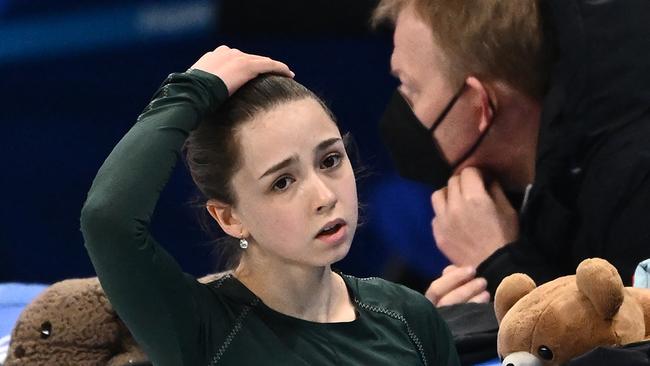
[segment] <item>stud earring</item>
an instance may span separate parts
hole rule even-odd
[[[245,249],[248,248],[248,242],[245,238],[241,237],[240,240],[239,245],[241,249]]]

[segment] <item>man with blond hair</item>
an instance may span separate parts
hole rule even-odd
[[[637,262],[650,257],[650,227],[642,219],[650,205],[650,75],[644,69],[650,62],[650,26],[642,15],[650,13],[650,2],[639,0],[612,0],[599,2],[580,0],[381,0],[373,15],[374,22],[391,21],[395,27],[391,69],[401,83],[379,127],[398,169],[403,176],[430,183],[436,189],[431,200],[436,215],[431,224],[437,245],[452,263],[425,293],[434,304],[441,305],[470,301],[487,302],[502,279],[513,272],[527,272],[538,284],[573,272],[580,261],[589,257],[602,257],[614,264],[628,284]],[[518,192],[524,197],[521,206],[514,209],[511,192]]]

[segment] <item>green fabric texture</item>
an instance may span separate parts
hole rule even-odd
[[[450,332],[432,305],[421,295],[407,288],[379,279],[363,279],[342,275],[357,311],[357,318],[350,323],[314,323],[284,315],[269,308],[231,274],[205,285],[184,272],[149,232],[149,226],[158,198],[178,160],[184,142],[190,132],[228,97],[227,89],[219,77],[197,70],[169,75],[135,124],[109,155],[96,176],[81,214],[81,226],[89,256],[111,303],[155,365],[403,365],[459,365]]]

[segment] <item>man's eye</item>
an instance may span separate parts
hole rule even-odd
[[[289,185],[295,181],[292,177],[284,176],[275,181],[273,185],[272,189],[276,191],[282,191],[286,190],[289,186]]]
[[[323,169],[327,169],[335,167],[339,165],[342,159],[341,155],[338,153],[334,153],[325,157],[321,164],[321,168]]]

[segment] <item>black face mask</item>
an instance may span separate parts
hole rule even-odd
[[[432,186],[436,190],[445,187],[455,168],[471,156],[488,132],[486,130],[475,143],[457,162],[451,163],[446,160],[433,137],[433,131],[445,118],[465,89],[465,83],[450,101],[430,128],[426,128],[415,115],[410,106],[401,94],[397,90],[393,95],[380,122],[379,127],[382,138],[400,175],[405,178],[425,183]]]

